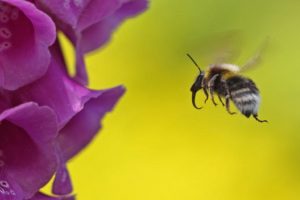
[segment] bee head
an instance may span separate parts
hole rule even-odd
[[[200,73],[197,77],[195,81],[191,87],[191,89],[190,89],[192,93],[192,102],[194,107],[198,109],[200,109],[203,107],[197,107],[196,103],[195,102],[196,95],[197,91],[200,91],[198,90],[202,89],[202,83],[205,75],[204,71],[201,70],[199,66],[196,62],[191,56],[192,55],[187,54],[187,55],[195,65],[198,69]]]
[[[202,85],[203,79],[205,75],[206,74],[202,71],[197,77],[195,81],[191,87],[190,90],[192,93],[192,102],[193,106],[197,109],[201,109],[203,107],[198,107],[195,102],[196,97],[196,93],[200,90],[202,89]]]
[[[197,77],[190,89],[191,91],[191,92],[195,93],[201,89],[202,89],[202,83],[205,75],[204,72],[201,72]]]

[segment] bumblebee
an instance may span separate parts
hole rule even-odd
[[[214,64],[210,65],[206,71],[201,70],[199,66],[196,62],[191,56],[192,55],[186,54],[192,61],[199,70],[199,74],[191,87],[192,97],[192,102],[193,106],[197,109],[201,109],[203,107],[198,107],[195,101],[197,92],[202,89],[204,93],[206,98],[204,102],[206,103],[210,96],[211,100],[215,106],[217,104],[213,95],[216,94],[219,100],[226,109],[229,114],[237,114],[230,111],[230,99],[240,112],[248,118],[252,116],[259,122],[267,122],[267,120],[262,120],[258,118],[258,109],[260,102],[260,97],[258,88],[252,80],[239,74],[241,69],[236,65],[232,64]],[[225,104],[222,99],[222,98],[225,98]],[[251,62],[248,64],[254,64]]]

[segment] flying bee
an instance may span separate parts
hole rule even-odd
[[[219,100],[226,109],[229,114],[237,114],[230,111],[230,100],[232,101],[240,112],[248,118],[252,115],[258,122],[267,122],[267,120],[260,120],[258,117],[258,109],[260,102],[260,97],[258,88],[252,80],[244,76],[240,75],[240,69],[237,65],[231,64],[214,64],[210,65],[206,71],[201,70],[199,66],[193,58],[188,54],[187,55],[192,61],[199,70],[199,74],[191,87],[192,97],[192,102],[193,106],[197,109],[201,109],[203,107],[198,107],[195,102],[197,92],[202,89],[206,97],[205,102],[210,98],[214,105],[217,105],[213,94],[217,94]],[[248,67],[253,65],[258,59],[258,54],[255,58],[250,59],[242,69],[248,68]],[[222,98],[225,98],[225,104],[222,99]]]

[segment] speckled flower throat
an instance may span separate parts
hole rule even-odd
[[[18,9],[14,7],[13,7],[6,3],[0,2],[0,52],[2,52],[8,49],[12,46],[12,30],[16,30],[17,22],[17,21],[19,18],[20,14]]]

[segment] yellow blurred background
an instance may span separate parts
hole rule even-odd
[[[126,21],[115,34],[111,42],[98,51],[87,56],[87,62],[90,78],[90,88],[100,89],[124,84],[128,90],[113,112],[108,115],[103,122],[103,128],[100,135],[79,155],[69,163],[75,190],[78,200],[255,200],[300,200],[300,19],[300,1],[292,0],[280,1],[262,0],[226,0],[222,1],[214,0],[153,0],[148,11],[136,18]],[[244,74],[255,81],[261,91],[262,101],[259,112],[260,118],[269,120],[268,124],[260,124],[252,118],[248,119],[240,114],[231,116],[220,104],[216,107],[209,101],[201,111],[192,108],[190,87],[199,72],[185,55],[189,51],[203,68],[213,61],[213,51],[228,35],[234,39],[228,43],[239,49],[241,54],[238,59],[231,61],[237,64],[242,64],[251,56],[266,37],[270,37],[270,45],[263,57],[265,62],[257,68]],[[197,102],[202,105],[204,97],[200,91]],[[68,62],[72,59],[71,50],[67,48],[69,53]],[[243,39],[237,39],[241,33]]]

